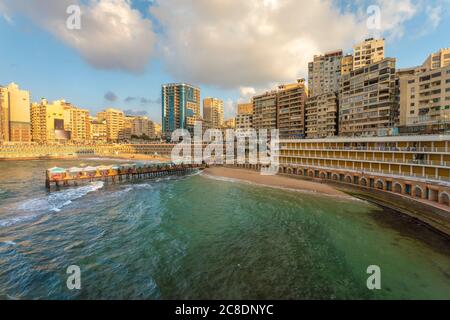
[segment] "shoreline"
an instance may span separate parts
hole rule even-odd
[[[226,167],[212,167],[204,170],[204,174],[217,178],[227,178],[246,183],[253,183],[262,186],[287,189],[294,191],[298,191],[311,192],[317,195],[332,196],[343,199],[352,200],[366,201],[375,205],[393,210],[399,214],[410,218],[428,228],[450,239],[450,212],[433,206],[426,203],[376,190],[365,190],[353,188],[343,185],[323,183],[290,177],[285,175],[263,176],[257,171],[246,169]]]
[[[19,157],[14,157],[0,158],[0,162],[3,161],[19,161],[42,160],[73,160],[94,158],[103,159],[110,159],[121,160],[119,159],[128,160],[135,160],[170,161],[170,157],[155,156],[151,155],[139,154],[106,154],[108,155],[102,154],[93,154],[91,155],[84,155],[80,156],[76,155],[59,155],[41,156]]]
[[[256,184],[262,186],[285,189],[296,191],[310,192],[319,195],[324,195],[342,198],[349,200],[356,199],[343,192],[338,190],[329,185],[305,180],[295,179],[279,175],[267,176],[260,175],[260,173],[256,171],[246,169],[223,167],[210,167],[203,170],[204,174],[218,178],[227,178],[242,182],[247,182]]]

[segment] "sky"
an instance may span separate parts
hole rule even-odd
[[[386,56],[397,58],[397,68],[419,66],[431,52],[450,46],[450,0],[186,0],[0,0],[0,86],[13,82],[31,92],[32,101],[64,99],[79,107],[88,109],[95,113],[107,107],[121,108],[128,114],[147,115],[156,122],[161,122],[161,84],[182,81],[200,87],[202,97],[216,97],[225,101],[225,118],[234,117],[237,103],[248,101],[254,94],[275,88],[278,84],[293,82],[299,78],[307,78],[307,65],[314,55],[337,49],[350,53],[354,44],[370,37],[382,37],[386,39]],[[67,26],[74,26],[74,11],[68,10],[71,5],[77,5],[81,13],[79,29]]]

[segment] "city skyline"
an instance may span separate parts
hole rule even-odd
[[[229,64],[235,49],[231,47],[240,40],[234,40],[222,47],[224,54],[216,54],[213,60],[198,62],[189,60],[195,48],[189,42],[185,57],[179,61],[180,73],[174,72],[165,55],[161,53],[140,60],[143,67],[137,71],[123,61],[129,50],[126,45],[121,56],[107,57],[112,63],[98,66],[86,50],[75,47],[65,35],[50,29],[30,11],[33,3],[26,10],[20,6],[21,1],[4,1],[0,2],[0,32],[9,50],[2,51],[0,84],[5,85],[13,81],[32,93],[31,101],[38,101],[43,97],[50,101],[64,99],[80,107],[95,113],[108,107],[119,108],[131,114],[144,114],[160,124],[161,120],[160,88],[162,83],[187,82],[202,88],[202,98],[209,96],[224,100],[225,119],[236,115],[236,104],[279,84],[290,82],[298,78],[307,78],[307,62],[312,61],[314,55],[341,48],[344,54],[349,53],[353,44],[374,34],[370,30],[345,36],[338,35],[331,42],[311,29],[309,42],[304,33],[285,40],[288,45],[291,40],[300,44],[301,50],[293,45],[289,46],[299,58],[292,64],[292,55],[286,47],[279,50],[281,55],[287,57],[281,66],[275,63],[279,71],[270,70],[271,66],[267,65],[255,74],[255,65],[247,62],[258,57],[263,63],[279,57],[268,53],[268,57],[260,57],[257,53],[247,52],[242,59],[246,64],[235,63]],[[449,19],[442,19],[448,15],[448,9],[442,6],[442,2],[404,1],[395,9],[383,1],[375,1],[381,8],[382,28],[374,33],[379,36],[386,37],[386,57],[396,57],[398,68],[419,66],[430,53],[447,46],[445,32],[450,26]],[[164,19],[167,15],[167,6],[177,4],[174,0],[157,8],[155,4],[142,1],[112,1],[108,8],[102,0],[98,6],[91,4],[82,8],[86,13],[86,19],[92,19],[92,12],[102,13],[99,18],[111,17],[120,18],[122,14],[138,26],[143,26],[142,33],[149,34],[149,42],[157,42],[159,48],[165,38],[171,35],[158,30],[158,25],[172,31],[173,25],[165,25]],[[309,9],[312,16],[329,15],[336,17],[338,23],[350,17],[355,21],[342,27],[338,31],[344,31],[351,26],[364,26],[365,22],[358,14],[371,3],[361,2],[360,6],[349,6],[347,0],[321,7],[316,5]],[[291,2],[265,1],[263,5],[255,5],[247,15],[238,15],[238,22],[246,28],[255,27],[249,23],[249,17],[260,12],[276,13],[280,16],[286,15],[286,7],[298,8],[297,4]],[[219,20],[226,24],[225,30],[229,31],[237,6],[232,1],[217,21],[204,21],[213,28]],[[280,24],[275,19],[265,19],[268,35],[264,33],[254,40],[260,45],[269,39],[279,43],[278,37],[270,34],[269,29],[280,30]],[[46,1],[42,8],[43,16],[56,21],[60,18],[57,10],[66,2],[61,0],[55,10],[49,10],[50,4],[55,5],[54,1]],[[104,38],[106,44],[117,44],[129,29],[116,30],[114,39]],[[208,34],[204,34],[199,49],[210,49],[214,46]],[[211,11],[216,18],[218,11],[217,3],[210,3],[203,9]],[[189,9],[201,19],[204,13],[196,5]],[[219,74],[211,71],[212,77],[203,77],[201,71],[208,69],[212,71],[224,71]],[[92,46],[91,38],[87,38],[82,28],[78,36]],[[165,42],[167,50],[178,50],[177,43],[170,45]],[[231,69],[226,72],[218,67],[223,63]],[[96,30],[99,36],[112,30]],[[89,20],[88,28],[100,27]],[[390,24],[383,24],[383,17],[389,18]],[[331,23],[322,21],[323,28],[329,27]],[[260,77],[251,79],[247,76],[252,73]],[[438,16],[434,10],[440,6],[441,10]],[[294,32],[301,23],[291,26]],[[137,53],[133,52],[128,59],[133,59]],[[112,14],[111,8],[120,8]],[[190,40],[192,35],[186,35],[186,40]]]

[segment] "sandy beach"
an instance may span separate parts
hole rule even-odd
[[[108,158],[113,158],[130,160],[134,160],[153,161],[171,161],[169,157],[157,156],[153,155],[139,154],[112,154],[114,155],[110,155],[104,156]]]
[[[204,170],[205,174],[216,177],[222,177],[234,179],[258,184],[271,187],[284,188],[315,192],[332,196],[337,196],[351,199],[351,197],[344,193],[339,191],[328,185],[309,181],[291,178],[284,176],[274,175],[276,176],[264,176],[259,173],[261,172],[243,169],[224,167],[211,167]]]

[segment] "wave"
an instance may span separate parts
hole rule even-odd
[[[22,215],[11,218],[0,220],[0,227],[6,227],[35,219],[48,212],[60,212],[62,208],[73,203],[73,201],[83,197],[88,194],[103,188],[104,182],[102,181],[97,181],[90,184],[72,189],[68,189],[58,192],[54,192],[45,197],[36,198],[27,200],[21,203],[17,208],[18,211],[28,213],[23,215]]]

